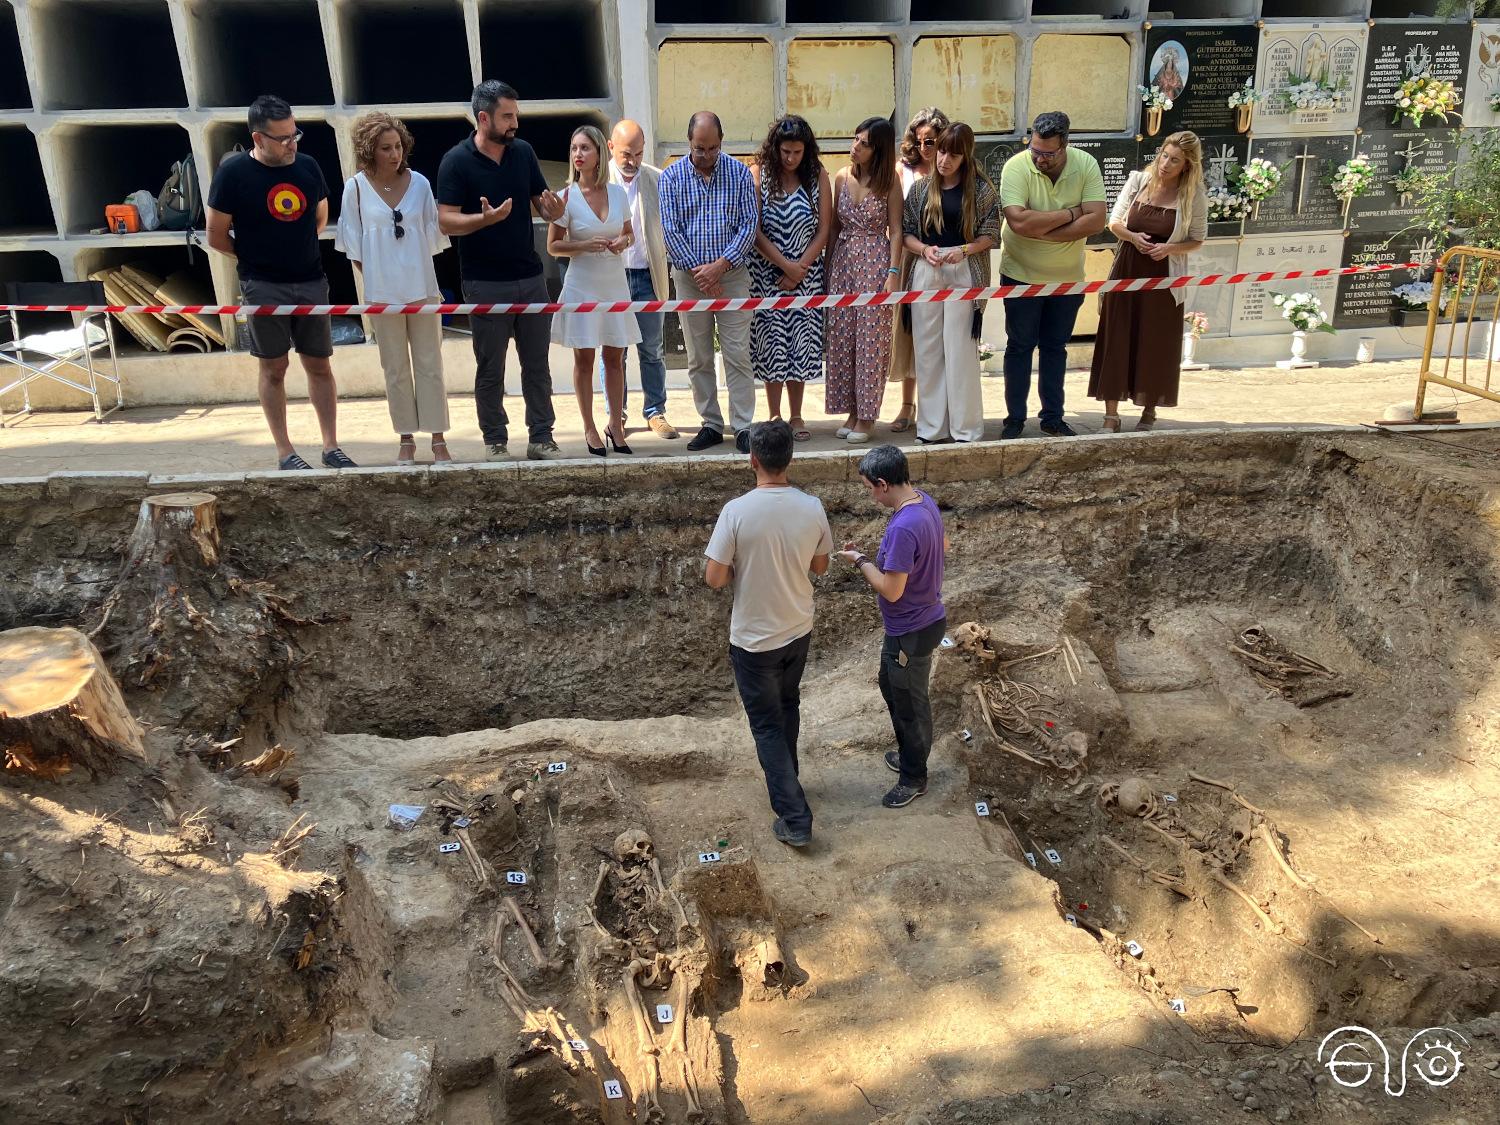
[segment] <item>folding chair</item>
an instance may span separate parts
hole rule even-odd
[[[0,426],[5,425],[4,396],[19,388],[23,395],[22,415],[32,413],[28,387],[35,380],[50,379],[88,395],[98,422],[124,405],[111,318],[103,313],[81,316],[74,327],[23,336],[18,311],[9,310],[10,340],[0,345],[0,380],[12,366],[20,371],[13,381],[0,386]],[[4,285],[5,302],[14,305],[102,305],[107,303],[102,282],[87,281],[66,283],[36,282],[15,282]],[[116,403],[106,411],[101,408],[100,383],[114,384]],[[110,360],[107,372],[94,358],[106,349]]]

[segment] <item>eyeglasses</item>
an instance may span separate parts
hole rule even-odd
[[[393,209],[393,216],[395,224],[394,229],[394,234],[397,239],[403,238],[405,232],[402,226],[403,218],[401,211],[398,209]]]
[[[261,132],[260,135],[268,140],[284,146],[296,143],[302,139],[304,135],[303,131],[298,130],[293,133],[285,136],[277,136],[273,134]]]
[[[1028,146],[1028,150],[1034,159],[1046,161],[1054,159],[1062,155],[1063,149],[1053,150],[1043,150],[1039,149],[1034,146]]]

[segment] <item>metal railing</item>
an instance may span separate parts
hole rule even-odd
[[[1500,250],[1455,246],[1444,252],[1436,266],[1413,416],[1418,421],[1422,420],[1427,387],[1430,383],[1500,402],[1500,390],[1494,386],[1497,326],[1491,323],[1485,330],[1482,380],[1470,377],[1470,364],[1475,320],[1494,321],[1500,314],[1495,301],[1500,287]],[[1441,352],[1442,374],[1434,372],[1434,353],[1441,329],[1447,326]],[[1455,362],[1458,366],[1457,378],[1453,377]],[[1476,370],[1482,362],[1476,358]]]

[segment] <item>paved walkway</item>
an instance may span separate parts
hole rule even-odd
[[[274,469],[275,454],[257,404],[223,406],[161,407],[121,410],[101,425],[84,412],[46,413],[23,418],[0,430],[0,477],[40,475],[59,470],[122,470],[179,473]],[[1225,369],[1183,374],[1178,408],[1160,411],[1158,429],[1259,425],[1358,424],[1378,420],[1390,404],[1411,402],[1415,393],[1416,361],[1400,360],[1360,365],[1332,365],[1292,373],[1273,368]],[[341,445],[361,465],[392,464],[397,451],[384,401],[367,399],[342,402],[339,415]],[[638,457],[679,455],[697,428],[688,389],[675,387],[669,391],[669,416],[684,434],[680,441],[662,441],[631,418],[631,441]],[[484,453],[470,395],[453,395],[450,450],[457,461],[480,461]],[[1099,431],[1103,405],[1087,398],[1087,371],[1069,371],[1067,383],[1068,420],[1081,434]],[[805,414],[814,438],[798,448],[810,451],[849,448],[833,434],[841,420],[824,418],[822,385],[808,388]],[[556,397],[557,438],[567,456],[586,457],[578,413],[570,395]],[[1463,422],[1500,422],[1500,406],[1435,388],[1429,405],[1458,404]],[[299,401],[289,408],[293,437],[308,460],[316,462],[319,445],[311,406]],[[983,380],[988,439],[998,438],[1003,408],[1003,381],[996,376]],[[512,451],[525,455],[520,396],[507,396],[512,419]],[[893,435],[881,424],[875,439],[913,445],[915,433]],[[899,388],[888,388],[882,421],[893,418],[899,402]],[[731,456],[734,445],[728,441],[709,452]],[[1140,411],[1122,410],[1128,431]],[[419,440],[418,461],[431,458],[424,441]],[[762,394],[757,417],[768,417]],[[1038,436],[1033,418],[1025,436]],[[602,424],[602,399],[596,399],[596,412]]]

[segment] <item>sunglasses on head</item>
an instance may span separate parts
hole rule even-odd
[[[395,224],[394,231],[395,237],[399,239],[403,238],[405,232],[402,225],[403,219],[402,212],[398,209],[393,209],[393,216]]]

